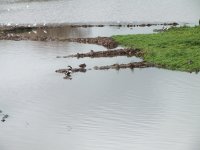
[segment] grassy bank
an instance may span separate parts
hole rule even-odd
[[[198,72],[200,69],[200,26],[196,27],[182,27],[172,28],[164,32],[160,33],[150,34],[130,35],[120,36],[122,35],[117,36],[113,36],[113,39],[119,43],[121,45],[131,48],[136,48],[140,49],[145,52],[144,53],[144,59],[145,61],[153,63],[167,69],[183,71],[192,72]]]

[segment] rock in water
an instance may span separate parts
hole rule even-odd
[[[80,64],[79,67],[81,68],[85,68],[86,66],[85,62],[84,64]]]

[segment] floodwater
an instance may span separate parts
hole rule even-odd
[[[19,24],[38,23],[78,23],[101,22],[107,22],[105,23],[114,22],[166,22],[171,21],[182,22],[197,23],[200,18],[200,1],[198,0],[146,0],[87,0],[88,1],[82,0],[1,0],[0,5],[0,23],[15,23]]]
[[[64,59],[59,59],[55,57],[76,53],[87,52],[91,50],[106,50],[103,46],[63,42],[44,42],[22,41],[0,41],[0,66],[1,70],[0,79],[0,108],[4,113],[9,115],[5,122],[0,122],[0,150],[42,150],[46,149],[51,150],[63,150],[67,149],[80,150],[119,150],[123,149],[130,150],[134,149],[141,150],[199,150],[200,128],[200,103],[199,98],[200,84],[200,75],[179,72],[153,68],[146,69],[97,71],[93,70],[82,73],[77,73],[72,75],[73,80],[64,80],[62,74],[55,73],[55,69],[65,68],[69,65],[76,67],[82,63],[86,63],[89,69],[97,65],[110,65],[116,63],[128,63],[142,60],[135,58],[120,57],[110,58],[101,58],[93,59],[89,58],[79,59],[74,58]],[[149,33],[154,30],[148,27],[142,28],[123,28],[107,27],[105,28],[79,28],[71,29],[72,32],[65,32],[70,37],[76,37],[84,34],[88,37],[92,37],[98,35],[106,35],[125,32],[138,33],[141,29]],[[65,36],[62,31],[62,36]]]
[[[0,150],[64,150],[68,149],[75,150],[185,150],[199,150],[200,144],[200,74],[191,74],[187,73],[154,68],[142,69],[134,69],[99,71],[91,70],[84,73],[77,73],[72,75],[72,80],[63,80],[64,75],[55,73],[56,69],[65,68],[69,65],[76,67],[82,63],[86,63],[88,68],[93,68],[94,66],[109,65],[117,63],[125,63],[142,61],[136,57],[92,58],[75,59],[77,58],[59,59],[55,57],[85,52],[92,50],[106,50],[103,46],[65,42],[7,41],[0,41],[0,111],[0,120],[5,113],[9,115],[5,122],[0,122]],[[199,16],[199,1],[177,0],[161,1],[121,0],[110,1],[90,0],[86,1],[80,0],[9,0],[1,0],[0,9],[0,23],[13,23],[17,24],[38,23],[54,23],[91,22],[95,21],[110,22],[126,21],[130,22],[135,21],[171,21],[169,20],[195,22]],[[133,28],[104,26],[103,28],[98,27],[86,28],[72,28],[68,27],[53,29],[47,29],[47,35],[49,36],[62,38],[108,36],[119,34],[131,34],[152,33],[154,28],[162,28],[162,26],[150,27],[137,27]],[[46,34],[39,30],[38,34]],[[141,9],[136,9],[139,5]]]

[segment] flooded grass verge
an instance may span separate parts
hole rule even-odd
[[[113,39],[121,45],[126,47],[129,48],[137,48],[143,51],[144,53],[143,59],[148,62],[152,63],[167,69],[174,70],[190,72],[199,72],[200,70],[200,34],[200,26],[192,27],[187,27],[183,26],[185,27],[174,27],[169,29],[164,32],[159,33],[155,34],[147,34],[129,35],[125,35],[113,36]]]

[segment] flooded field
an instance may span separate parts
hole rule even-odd
[[[0,9],[0,23],[8,23],[25,24],[32,23],[30,24],[39,23],[73,23],[106,22],[104,23],[113,22],[164,22],[171,21],[182,22],[197,23],[199,18],[200,10],[200,0],[169,0],[165,1],[155,0],[111,0],[107,1],[97,0],[88,0],[87,2],[83,0],[1,0]]]
[[[73,58],[64,58],[58,59],[57,56],[61,56],[90,51],[91,49],[98,50],[107,50],[103,46],[65,42],[9,41],[0,41],[0,66],[2,69],[0,76],[0,104],[2,112],[10,115],[5,122],[0,123],[0,149],[7,150],[13,149],[18,150],[28,149],[33,150],[37,149],[41,150],[45,149],[52,150],[56,149],[63,150],[67,148],[78,150],[83,149],[97,149],[101,150],[105,149],[114,150],[123,148],[128,150],[135,149],[142,150],[147,149],[180,150],[197,150],[199,141],[200,106],[199,95],[200,86],[199,85],[200,78],[199,74],[192,74],[153,68],[146,69],[97,71],[93,70],[83,73],[74,74],[72,80],[63,80],[64,75],[55,73],[55,69],[65,68],[69,65],[76,67],[82,63],[86,63],[89,68],[99,65],[110,65],[116,63],[127,63],[141,61],[140,59],[132,57],[96,58],[85,58],[81,59]],[[79,33],[85,33],[86,37],[92,37],[98,35],[117,34],[128,29],[130,33],[138,32],[140,28],[131,29],[123,28],[79,28]],[[142,28],[148,32],[154,32],[149,28]],[[76,32],[74,32],[73,37],[76,36]]]
[[[200,93],[200,74],[171,71],[157,68],[108,70],[89,70],[85,73],[77,73],[72,75],[72,80],[63,79],[64,75],[54,72],[58,69],[67,68],[68,64],[74,68],[84,63],[90,68],[97,66],[111,65],[115,64],[141,62],[141,58],[121,56],[109,58],[62,58],[64,56],[93,51],[108,51],[105,47],[99,45],[78,43],[65,41],[36,41],[24,40],[20,41],[0,40],[0,120],[5,120],[0,122],[0,150],[64,150],[68,149],[75,150],[186,150],[199,150],[200,144]],[[64,23],[64,27],[37,29],[23,34],[31,36],[46,36],[54,39],[102,37],[123,34],[134,34],[153,33],[153,29],[162,29],[164,26],[136,27],[110,26],[85,28],[66,26],[66,24],[83,22],[106,22],[104,24],[124,22],[150,22],[154,21],[163,22],[171,21],[197,23],[199,15],[199,1],[178,0],[161,2],[157,0],[153,2],[148,0],[144,2],[138,0],[94,1],[90,0],[86,2],[81,0],[40,0],[2,0],[0,7],[0,24],[33,24]]]

